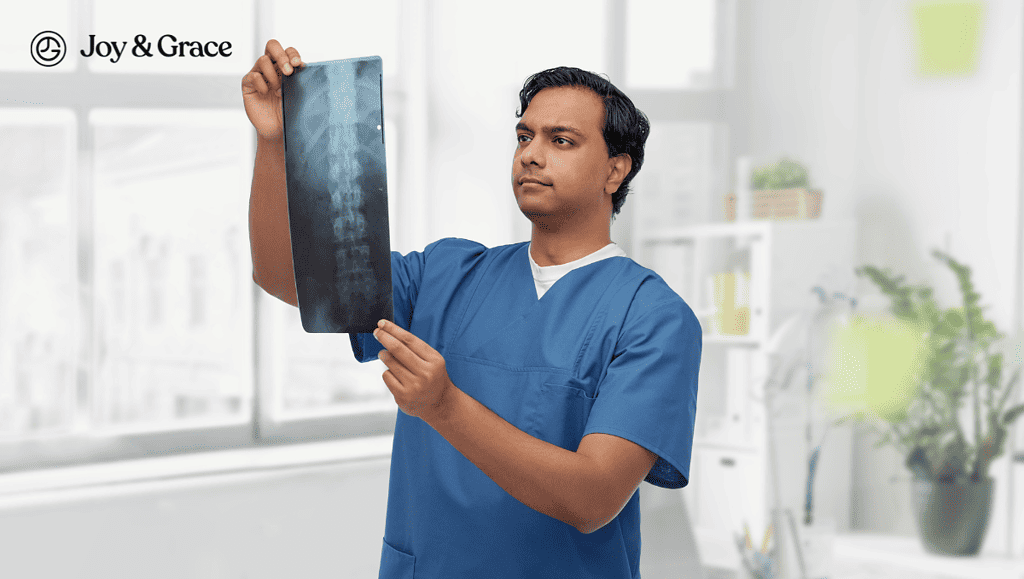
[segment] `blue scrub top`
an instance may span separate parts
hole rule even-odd
[[[449,376],[456,386],[526,433],[574,452],[586,433],[607,433],[633,441],[659,456],[645,480],[660,487],[679,488],[688,484],[703,333],[690,307],[655,273],[624,257],[608,258],[571,271],[538,300],[527,254],[527,242],[491,248],[470,241],[448,238],[406,255],[392,254],[395,321],[443,354]],[[636,492],[616,518],[593,533],[583,534],[572,526],[527,507],[503,490],[422,420],[400,412],[396,421],[380,577],[385,579],[486,577],[493,578],[639,578],[640,534],[639,496]],[[381,347],[371,334],[351,334],[352,351],[360,362],[375,360]]]

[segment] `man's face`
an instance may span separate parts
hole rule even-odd
[[[520,210],[533,221],[541,220],[549,226],[558,227],[580,213],[607,210],[611,214],[611,194],[616,190],[606,191],[612,169],[603,135],[605,110],[601,98],[590,89],[577,87],[554,87],[540,90],[531,101],[516,128],[518,143],[512,165],[512,185]]]

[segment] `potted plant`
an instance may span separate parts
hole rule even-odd
[[[753,170],[751,176],[751,187],[756,190],[783,189],[808,186],[808,173],[805,167],[798,162],[784,157],[774,165],[764,166]]]
[[[769,219],[816,218],[820,215],[821,203],[821,190],[809,190],[809,178],[807,169],[799,162],[784,157],[775,164],[754,169],[751,174],[751,189],[753,190],[752,215],[753,219]]]
[[[837,420],[835,425],[851,419],[865,424],[881,436],[875,447],[892,444],[904,455],[906,467],[912,472],[915,512],[922,542],[929,552],[953,555],[977,555],[988,525],[993,483],[987,469],[1003,452],[1010,425],[1024,412],[1024,404],[1006,408],[1021,373],[1019,364],[1008,381],[1003,379],[1005,342],[993,323],[985,318],[967,266],[936,249],[931,254],[949,267],[958,279],[963,304],[943,310],[935,303],[930,287],[904,285],[903,277],[866,265],[855,272],[870,279],[891,301],[891,318],[856,317],[833,337],[831,377],[833,403],[858,402],[859,410]]]
[[[751,203],[751,207],[741,207],[736,193],[725,194],[725,220],[734,221],[739,217],[743,219],[814,219],[819,217],[822,203],[822,191],[810,189],[807,169],[797,161],[783,157],[777,163],[756,168],[749,172],[749,192],[744,183],[740,192]],[[739,165],[743,182],[748,177],[745,157]],[[747,193],[753,198],[746,197]]]

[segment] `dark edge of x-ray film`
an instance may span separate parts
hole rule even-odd
[[[298,302],[303,329],[310,333],[370,333],[381,318],[393,321],[392,284],[382,100],[382,60],[376,56],[312,63],[282,78],[282,96],[289,224]]]

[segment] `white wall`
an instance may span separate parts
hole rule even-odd
[[[910,0],[834,0],[818,3],[779,0],[755,3],[752,153],[763,163],[787,154],[808,163],[813,184],[824,188],[824,219],[854,215],[860,222],[858,263],[888,267],[906,276],[907,282],[933,285],[939,303],[949,308],[961,301],[953,274],[929,255],[932,248],[945,249],[970,266],[986,312],[1002,331],[1012,331],[1018,221],[1020,142],[1022,4],[1013,0],[987,1],[981,56],[977,72],[972,77],[924,79],[916,75]],[[870,448],[875,438],[860,434],[855,445],[854,527],[912,535],[916,532],[910,500],[909,474],[895,450]],[[993,466],[997,494],[985,549],[1004,548],[1007,504],[1006,457]],[[862,309],[882,309],[889,304],[884,298],[862,300]],[[875,290],[867,280],[860,282],[857,294],[863,298]]]
[[[304,469],[287,469],[272,473],[191,477],[162,483],[131,483],[90,492],[54,491],[46,499],[0,506],[0,576],[23,579],[70,577],[85,578],[144,577],[154,579],[272,578],[291,577],[315,578],[376,577],[381,550],[387,492],[389,458]]]
[[[941,304],[952,306],[961,300],[955,277],[929,254],[933,248],[945,249],[972,268],[973,280],[991,319],[1004,331],[1013,330],[1016,242],[1018,229],[1020,130],[1022,5],[1018,1],[988,1],[981,56],[976,74],[966,79],[921,79],[913,73],[914,49],[910,33],[912,21],[907,3],[873,2],[861,5],[862,89],[858,210],[863,226],[862,260],[904,270],[910,280],[931,281]],[[1008,463],[1006,457],[993,467],[997,485],[987,545],[1005,542],[1007,488],[1005,473]],[[902,481],[891,496],[909,497],[909,485]],[[884,485],[871,496],[886,497]],[[909,503],[903,503],[899,511],[909,512]]]
[[[773,0],[769,2],[754,2],[751,74],[752,106],[750,132],[751,151],[755,165],[773,163],[783,156],[798,159],[808,167],[812,186],[824,189],[822,219],[841,219],[852,215],[855,206],[857,111],[859,86],[858,71],[858,3],[854,0],[832,0],[828,2],[797,2],[790,0]]]
[[[0,576],[22,579],[144,577],[148,579],[193,579],[368,578],[377,576],[386,511],[389,457],[307,468],[299,467],[256,473],[190,477],[155,483],[131,483],[94,489],[57,491],[40,496],[0,497]],[[653,577],[700,577],[700,560],[680,492],[641,485],[643,551],[641,573]]]

